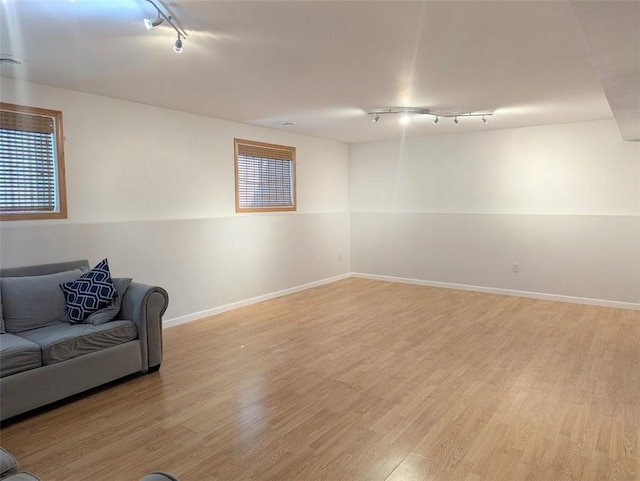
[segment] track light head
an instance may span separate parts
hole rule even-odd
[[[486,125],[488,121],[487,120],[485,116],[486,115],[483,115],[481,121],[482,119],[482,122]]]
[[[372,123],[376,123],[380,120],[380,116],[377,112],[372,120]]]
[[[158,26],[163,23],[164,19],[158,14],[157,18],[154,20],[147,18],[144,19],[144,24],[147,30],[151,30],[153,28]]]
[[[456,115],[454,118],[454,123],[457,125],[461,124],[460,123],[460,121]]]
[[[183,48],[182,47],[182,40],[180,34],[178,34],[178,37],[175,42],[173,48],[176,53],[182,53]]]
[[[433,122],[434,125],[438,123],[439,121],[439,117],[440,116],[436,115],[432,122]]]
[[[145,0],[154,7],[157,13],[157,18],[153,20],[146,18],[144,20],[144,24],[147,29],[151,29],[159,25],[165,21],[169,24],[169,26],[175,30],[177,37],[173,48],[176,53],[182,53],[182,40],[188,36],[187,33],[176,25],[175,21],[169,13],[165,13],[166,7],[162,4],[161,0]],[[162,10],[158,5],[162,6]]]

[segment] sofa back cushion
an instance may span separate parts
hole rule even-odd
[[[75,269],[73,270],[45,275],[21,277],[6,277],[0,278],[0,288],[2,300],[4,322],[6,331],[10,333],[21,332],[57,323],[65,312],[65,298],[60,284],[66,282],[73,281],[83,274],[84,269]]]
[[[89,270],[89,262],[86,260],[78,260],[55,263],[34,265],[17,267],[4,267],[0,268],[0,278],[13,277],[38,276],[63,272],[78,269],[83,269],[85,272]]]

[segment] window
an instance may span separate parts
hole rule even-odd
[[[296,153],[295,147],[291,147],[257,142],[239,139],[235,139],[236,204],[236,212],[296,211],[295,175],[296,171],[295,159]]]
[[[22,106],[4,103],[0,103],[0,220],[55,219],[67,218],[63,151],[62,112]]]

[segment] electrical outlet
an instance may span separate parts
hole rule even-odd
[[[512,268],[512,272],[515,273],[520,273],[520,264],[518,263],[513,263]]]

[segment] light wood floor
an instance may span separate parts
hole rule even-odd
[[[640,480],[639,434],[640,424],[640,311],[613,309],[354,279],[350,279],[165,330],[165,359],[160,373],[133,379],[2,428],[1,443],[18,457],[24,469],[37,473],[43,481],[103,480],[135,480],[153,468],[171,472],[184,481],[219,480],[287,481],[291,480],[374,481],[465,481]]]

